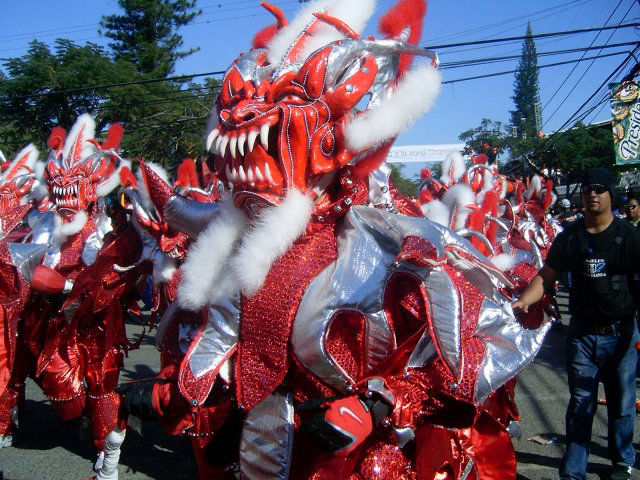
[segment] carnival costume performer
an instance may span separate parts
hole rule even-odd
[[[166,221],[198,235],[185,260],[178,298],[181,308],[206,311],[207,318],[182,362],[177,383],[161,381],[123,387],[124,404],[133,414],[164,416],[187,406],[186,419],[203,407],[213,410],[206,434],[221,439],[208,451],[210,468],[201,478],[233,478],[234,462],[244,479],[312,479],[515,478],[515,456],[506,426],[517,416],[510,379],[535,356],[549,325],[525,330],[509,308],[515,282],[466,239],[449,228],[424,218],[419,205],[397,193],[383,162],[396,136],[429,108],[440,90],[436,54],[417,47],[426,4],[419,0],[403,0],[380,21],[386,39],[361,38],[360,33],[375,7],[372,0],[345,2],[313,2],[290,24],[278,8],[264,4],[279,20],[254,39],[254,50],[240,56],[225,74],[209,134],[206,147],[215,154],[215,171],[233,190],[219,205],[199,205],[155,187],[154,172],[145,167],[150,195]],[[457,202],[448,210],[447,225],[456,217],[455,229],[466,227]],[[413,56],[429,57],[429,62],[408,70]],[[206,210],[213,212],[206,227],[201,222]]]
[[[127,307],[137,296],[135,288],[140,272],[135,269],[124,272],[114,271],[114,264],[128,265],[139,257],[140,243],[135,232],[125,221],[115,223],[107,213],[106,196],[119,185],[119,170],[126,162],[117,154],[124,129],[116,124],[111,126],[106,140],[102,145],[95,140],[95,123],[89,115],[81,115],[67,137],[65,129],[56,126],[49,139],[50,151],[44,174],[48,187],[48,210],[31,212],[29,219],[30,231],[24,242],[7,244],[13,263],[17,266],[22,280],[30,284],[30,295],[21,315],[19,339],[33,372],[23,372],[22,382],[27,373],[32,375],[62,419],[72,419],[84,415],[90,418],[94,444],[98,451],[102,450],[105,437],[117,424],[120,397],[114,392],[125,351],[131,347],[125,332],[123,314]]]

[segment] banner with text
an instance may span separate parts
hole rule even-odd
[[[613,130],[615,156],[617,165],[627,165],[640,163],[640,102],[638,102],[638,98],[640,90],[638,84],[634,81],[628,81],[626,82],[609,84],[611,95],[612,126]]]

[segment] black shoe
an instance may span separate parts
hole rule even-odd
[[[632,467],[624,465],[614,465],[611,471],[607,480],[628,480],[632,478]]]

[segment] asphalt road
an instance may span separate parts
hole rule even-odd
[[[564,333],[567,317],[563,315],[563,321],[552,328],[539,355],[533,363],[520,374],[517,390],[517,400],[521,416],[521,437],[513,440],[518,458],[518,480],[557,480],[557,470],[564,447],[564,414],[568,401],[564,354]],[[4,470],[6,480],[78,480],[90,477],[94,453],[90,442],[79,440],[80,425],[78,421],[64,423],[59,420],[39,390],[33,383],[28,383],[26,413],[14,447],[0,449],[0,464]],[[183,438],[167,437],[155,423],[144,423],[144,436],[129,432],[123,446],[119,470],[121,480],[183,480],[197,478],[195,462],[188,443]],[[594,422],[588,480],[606,479],[608,464],[606,458],[606,408],[600,406]],[[132,352],[125,362],[122,380],[147,377],[153,375],[158,364],[158,353],[154,346],[154,336],[146,335],[140,349]],[[128,329],[132,337],[141,332],[141,327],[129,324]],[[566,295],[559,293],[560,306],[566,305]],[[636,432],[634,442],[639,449],[640,432]],[[535,443],[533,437],[549,443]]]

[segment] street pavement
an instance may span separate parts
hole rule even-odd
[[[566,314],[567,293],[559,292],[558,298],[563,314],[562,321],[554,325],[547,336],[541,352],[533,363],[519,375],[516,395],[521,417],[519,438],[513,438],[518,460],[518,480],[550,480],[558,478],[557,471],[564,448],[564,414],[569,398],[566,378],[564,336],[568,318]],[[30,381],[27,386],[26,412],[14,447],[0,449],[0,465],[4,470],[5,480],[81,480],[90,477],[94,454],[91,442],[79,438],[83,432],[79,421],[63,422],[59,420],[37,387]],[[120,480],[178,480],[197,479],[195,461],[188,442],[184,438],[168,437],[154,422],[144,422],[142,437],[136,432],[129,432],[123,446],[119,469]],[[145,335],[140,349],[130,352],[120,379],[125,380],[152,376],[156,371],[159,360],[153,332]],[[600,406],[594,421],[588,480],[603,480],[608,472],[606,433],[606,407]],[[128,324],[128,331],[132,340],[141,332],[142,326]],[[640,432],[636,432],[633,443],[639,448]]]

